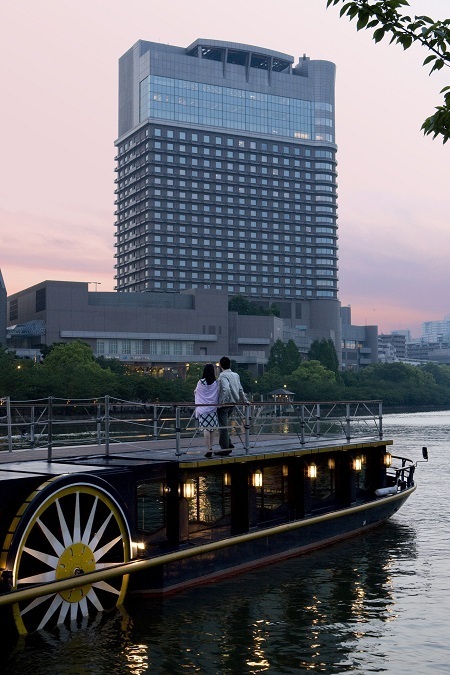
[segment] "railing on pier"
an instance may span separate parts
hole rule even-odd
[[[20,448],[48,448],[48,462],[52,460],[53,448],[86,445],[104,446],[104,454],[109,455],[111,446],[118,443],[133,443],[136,448],[149,446],[145,441],[172,440],[178,456],[197,440],[201,444],[201,432],[198,428],[195,416],[195,405],[191,403],[141,403],[105,396],[97,399],[66,400],[52,397],[25,401],[11,401],[9,397],[0,399],[0,450],[11,452]],[[328,402],[296,402],[278,403],[258,402],[235,406],[231,431],[238,437],[247,452],[263,438],[274,434],[296,442],[301,448],[314,441],[339,440],[349,442],[356,437],[368,436],[383,439],[382,416],[382,405],[380,401],[332,401]]]

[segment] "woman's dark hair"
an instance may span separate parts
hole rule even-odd
[[[210,385],[216,380],[215,373],[215,369],[213,365],[214,364],[209,363],[204,366],[204,368],[202,378],[206,380],[207,384]]]

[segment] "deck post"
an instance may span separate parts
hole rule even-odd
[[[7,425],[8,447],[8,452],[12,452],[13,448],[12,447],[12,430],[11,407],[11,403],[10,396],[6,396],[7,414]]]
[[[248,454],[250,446],[250,427],[251,409],[250,405],[246,405],[245,408],[245,423],[244,427],[245,431],[245,445],[244,445],[246,453]]]
[[[316,405],[316,437],[319,437],[321,434],[321,422],[320,424],[321,416],[320,405],[318,402]]]
[[[110,399],[109,395],[105,395],[105,456],[109,458],[109,453],[110,447],[109,449],[110,433]]]
[[[31,406],[30,415],[30,447],[33,448],[35,447],[35,406]]]
[[[305,444],[305,419],[304,410],[304,406],[303,403],[300,407],[300,415],[301,419],[300,424],[301,444],[302,448]]]
[[[96,426],[97,432],[97,445],[101,446],[101,407],[98,403],[97,408]]]
[[[379,437],[381,441],[383,439],[383,435],[382,416],[382,402],[380,401],[378,405],[379,410],[378,414],[379,420],[379,427],[378,429],[379,433]]]
[[[47,451],[48,449],[47,458],[47,462],[50,463],[52,462],[53,435],[53,397],[49,395],[48,400],[48,411],[47,424],[48,438]]]
[[[178,458],[181,454],[181,447],[180,443],[181,439],[181,410],[179,406],[176,406],[175,412],[176,422],[175,420],[176,442],[176,455]]]
[[[153,431],[154,439],[155,441],[158,437],[158,417],[157,406],[156,403],[153,407]]]
[[[351,424],[350,409],[350,405],[348,402],[346,405],[346,438],[347,442],[350,442],[351,438]]]

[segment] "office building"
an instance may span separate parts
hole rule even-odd
[[[116,290],[123,292],[180,292],[195,287],[227,292],[228,296],[240,294],[264,306],[277,303],[286,326],[303,331],[312,339],[318,337],[333,338],[339,355],[341,339],[337,269],[336,179],[336,150],[334,130],[334,63],[301,57],[296,65],[292,56],[262,48],[228,42],[199,39],[186,48],[139,40],[119,61],[119,133],[117,141],[116,214]]]

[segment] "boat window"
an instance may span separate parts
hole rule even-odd
[[[262,484],[261,488],[255,488],[256,493],[257,519],[258,524],[262,524],[268,522],[284,522],[287,518],[287,512],[288,488],[287,477],[283,476],[283,467],[280,465],[276,466],[263,468]]]
[[[190,476],[194,483],[194,497],[189,500],[189,531],[190,535],[201,530],[212,528],[228,527],[230,522],[231,506],[231,492],[229,487],[225,485],[225,474],[221,471],[212,473],[204,474],[205,473]]]
[[[137,486],[137,530],[150,535],[147,541],[152,542],[160,541],[166,539],[165,514],[165,503],[161,491],[161,481],[152,481],[154,482],[139,483]]]
[[[315,458],[314,461],[317,467],[317,476],[311,482],[311,501],[313,511],[322,509],[334,503],[336,497],[335,474],[335,470],[330,468],[328,462],[328,458],[324,457],[320,458]]]

